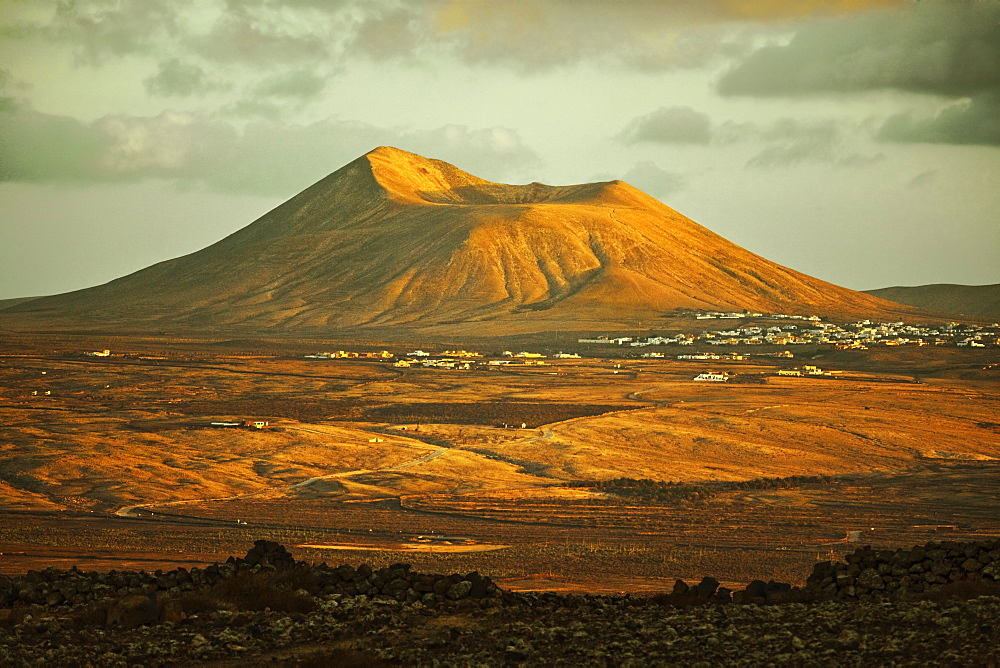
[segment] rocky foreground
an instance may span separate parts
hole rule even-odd
[[[672,592],[648,598],[505,592],[479,573],[440,575],[414,573],[405,563],[379,568],[298,564],[280,545],[259,541],[246,557],[204,569],[180,569],[166,573],[88,573],[47,569],[0,581],[0,665],[130,666],[215,665],[569,665],[1000,665],[1000,541],[973,543],[933,543],[910,550],[880,551],[864,548],[849,556],[845,564],[820,563],[804,588],[756,580],[741,591],[729,592],[709,577],[692,586],[679,581]]]

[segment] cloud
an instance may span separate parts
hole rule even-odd
[[[881,8],[905,6],[911,0],[717,0],[705,4],[717,6],[719,11],[738,17],[761,21],[774,21],[863,12]]]
[[[617,138],[625,143],[694,144],[724,146],[734,144],[764,144],[763,148],[746,163],[748,167],[777,167],[809,162],[822,162],[841,167],[862,167],[886,159],[883,154],[869,155],[852,152],[845,147],[845,136],[850,128],[845,123],[828,119],[803,121],[791,118],[780,118],[768,124],[728,121],[715,125],[708,115],[686,107],[663,107],[629,122]],[[645,171],[639,174],[650,174],[649,166],[644,164]]]
[[[0,21],[0,37],[69,45],[78,63],[98,67],[111,59],[144,54],[160,58],[179,57],[187,61],[199,55],[211,62],[265,65],[322,59],[335,52],[339,42],[338,36],[350,31],[357,22],[355,15],[378,3],[358,0],[318,2],[299,0],[287,2],[268,0],[146,0],[124,2],[120,0],[41,0],[20,3],[6,0]]]
[[[791,118],[780,118],[768,124],[726,122],[716,129],[716,139],[719,143],[726,144],[741,142],[765,144],[764,148],[746,162],[746,166],[753,168],[785,167],[806,163],[824,163],[843,168],[854,168],[865,167],[886,159],[883,154],[865,154],[852,151],[849,146],[849,133],[853,128],[848,124],[828,119],[804,121]]]
[[[834,161],[840,138],[840,130],[834,122],[828,121],[806,123],[788,118],[779,120],[761,132],[760,136],[772,143],[748,161],[747,166],[754,167],[769,167],[793,165],[798,163],[811,161],[830,162]]]
[[[160,40],[175,38],[185,29],[182,12],[191,5],[190,0],[144,0],[140,2],[119,2],[115,0],[88,0],[75,2],[60,2],[56,4],[51,23],[35,29],[49,38],[75,45],[77,62],[99,66],[106,58],[138,53],[151,53]]]
[[[544,2],[494,2],[487,0],[452,0],[427,4],[431,15],[423,17],[423,28],[428,34],[427,40],[472,66],[494,66],[529,72],[575,66],[584,61],[641,69],[667,69],[679,67],[699,67],[718,59],[726,50],[728,30],[717,2],[698,3],[687,1],[664,3],[637,1],[608,2],[555,0]]]
[[[464,170],[491,179],[505,178],[523,173],[527,169],[535,169],[543,163],[534,151],[524,144],[516,130],[501,126],[473,130],[462,124],[450,124],[428,131],[412,131],[401,133],[399,137],[400,148],[412,147],[411,151],[431,157],[437,157],[457,165]]]
[[[646,115],[632,120],[620,135],[620,139],[628,143],[646,142],[663,143],[684,143],[707,144],[711,138],[711,123],[708,115],[686,106],[675,106],[673,107],[662,107]]]
[[[887,119],[876,134],[879,139],[895,142],[925,143],[966,144],[1000,146],[1000,94],[996,95],[985,95],[961,101],[946,107],[933,117],[920,119],[910,113],[896,114]]]
[[[330,2],[328,12],[307,4],[264,2],[245,2],[230,0],[206,32],[191,31],[184,40],[201,55],[211,61],[269,66],[270,64],[324,61],[337,51],[339,27],[350,18],[340,12],[346,3]]]
[[[930,0],[912,5],[903,10],[851,15],[805,24],[786,45],[769,45],[755,51],[723,75],[718,86],[723,95],[791,95],[893,89],[950,96],[966,96],[1000,91],[1000,2],[986,2]]]
[[[285,126],[264,122],[249,123],[232,148],[227,166],[202,177],[204,183],[217,190],[240,192],[262,192],[287,195],[295,192],[377,146],[390,145],[429,157],[448,161],[467,171],[493,180],[515,174],[540,162],[536,154],[522,143],[516,131],[501,127],[474,129],[459,125],[449,125],[427,130],[410,130],[375,126],[358,121],[328,119],[307,125]]]
[[[284,108],[269,101],[259,100],[248,98],[242,98],[221,108],[217,113],[221,116],[228,117],[262,119],[263,120],[278,121],[283,114]]]
[[[0,182],[13,181],[64,181],[87,180],[87,175],[94,174],[97,169],[96,161],[102,145],[101,138],[94,130],[71,118],[38,113],[30,108],[18,107],[0,112],[0,146],[4,147],[0,161]]]
[[[205,94],[210,91],[229,88],[230,86],[220,81],[210,80],[203,68],[192,63],[184,62],[177,58],[171,58],[160,62],[157,73],[145,79],[144,82],[147,92],[154,95],[180,97]]]
[[[358,52],[378,62],[408,57],[426,42],[429,33],[420,6],[414,6],[394,8],[383,12],[377,6],[372,9],[372,13],[360,22],[353,37],[345,47],[346,52]]]
[[[326,81],[310,69],[300,69],[271,76],[265,79],[254,88],[255,95],[266,97],[298,98],[304,100],[316,97],[325,89]]]
[[[0,68],[0,113],[8,112],[12,112],[24,104],[23,94],[26,92],[26,86],[19,82],[6,70]]]
[[[876,133],[879,139],[890,142],[1000,145],[1000,2],[982,2],[933,0],[919,3],[905,10],[845,17],[808,24],[798,31],[787,45],[762,47],[730,70],[719,81],[719,91],[725,95],[787,96],[891,89],[938,96],[955,101],[930,118],[922,118],[910,112],[891,115]],[[761,155],[765,163],[780,156]]]
[[[229,165],[238,140],[237,132],[225,122],[200,118],[191,114],[170,112],[165,112],[155,117],[107,116],[89,125],[103,140],[97,163],[100,173],[111,179],[119,176],[126,178],[170,178],[175,177],[206,178]]]
[[[48,11],[16,10],[0,26],[0,35],[70,44],[79,62],[98,66],[110,59],[139,54],[165,60],[176,57],[189,64],[196,56],[209,63],[271,69],[281,65],[340,65],[353,58],[426,64],[443,56],[470,66],[503,67],[525,72],[574,67],[587,60],[601,65],[656,70],[699,67],[749,52],[752,35],[732,29],[800,20],[807,17],[865,13],[875,7],[899,4],[905,0],[673,0],[664,3],[647,0],[539,0],[515,2],[488,0],[216,0],[148,0],[137,2],[114,0],[49,0]]]
[[[922,190],[934,184],[939,178],[939,170],[928,170],[918,174],[909,180],[906,184],[906,188],[910,190]]]
[[[901,0],[673,0],[669,3],[646,0],[538,0],[530,2],[497,2],[493,0],[427,0],[411,3],[400,0],[156,0],[123,3],[116,0],[77,0],[58,3],[50,19],[6,23],[0,32],[29,34],[71,45],[79,62],[97,66],[109,59],[136,54],[189,61],[196,55],[211,63],[272,67],[277,64],[336,63],[355,57],[413,62],[442,56],[460,60],[471,66],[504,67],[526,72],[576,66],[583,60],[641,69],[698,67],[746,50],[746,39],[730,39],[732,23],[755,24],[849,11]]]
[[[453,53],[470,63],[499,65],[526,71],[572,66],[584,60],[641,69],[699,68],[723,58],[747,51],[750,43],[747,35],[733,35],[733,27],[758,26],[812,17],[868,12],[874,8],[903,5],[908,0],[672,0],[666,3],[647,0],[550,0],[535,2],[497,2],[493,0],[447,0],[424,3],[433,14],[433,41],[446,43]]]
[[[653,196],[662,199],[683,189],[685,181],[682,175],[664,170],[652,161],[640,161],[631,167],[628,172],[624,175],[623,180]]]
[[[539,164],[538,156],[521,141],[516,131],[501,127],[474,129],[455,124],[427,130],[385,128],[349,120],[329,119],[306,125],[285,126],[263,121],[250,122],[241,132],[228,122],[187,113],[167,112],[154,117],[108,115],[91,123],[40,113],[28,107],[0,112],[0,145],[5,147],[0,169],[0,181],[39,182],[118,183],[160,178],[221,191],[290,195],[378,145],[391,145],[453,162],[462,168],[495,179]]]

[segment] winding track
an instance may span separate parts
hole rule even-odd
[[[433,451],[402,463],[386,467],[371,469],[361,469],[318,476],[282,487],[265,489],[254,492],[221,497],[189,499],[163,502],[153,502],[122,507],[113,513],[119,517],[133,518],[141,516],[137,512],[153,506],[157,507],[176,506],[196,503],[242,499],[283,490],[289,491],[304,488],[313,483],[318,481],[350,477],[363,474],[394,471],[413,466],[432,460],[444,454],[449,448],[428,444],[421,441],[414,441],[422,446],[435,448]],[[320,430],[291,426],[284,427],[289,429],[325,435],[329,433]]]

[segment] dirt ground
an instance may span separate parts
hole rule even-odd
[[[581,591],[642,591],[662,589],[674,578],[714,577],[737,584],[770,572],[779,580],[802,582],[814,564],[866,544],[902,546],[939,538],[967,539],[1000,533],[1000,427],[995,352],[942,350],[936,358],[925,351],[818,352],[793,360],[747,362],[650,360],[608,356],[494,370],[399,369],[377,360],[305,360],[301,355],[330,348],[322,342],[285,342],[82,338],[4,339],[0,348],[0,573],[52,566],[100,570],[204,563],[242,552],[257,538],[280,540],[301,559],[376,563],[406,561],[434,570],[480,570],[510,587]],[[653,504],[598,491],[593,483],[618,477],[708,485],[706,497]],[[845,371],[841,379],[770,378],[763,384],[698,383],[691,379],[706,370],[758,375],[807,362]],[[268,430],[212,428],[210,422],[266,418]],[[765,477],[787,481],[756,488],[736,484]],[[83,357],[82,351],[112,348],[108,358]]]

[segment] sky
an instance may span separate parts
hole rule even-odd
[[[987,284],[1000,282],[1000,0],[144,0],[0,0],[0,299],[51,294],[97,285],[161,261],[198,250],[241,228],[311,184],[378,145],[389,145],[447,161],[480,177],[499,182],[566,184],[618,179],[629,182],[717,233],[770,260],[852,289],[935,283]]]

